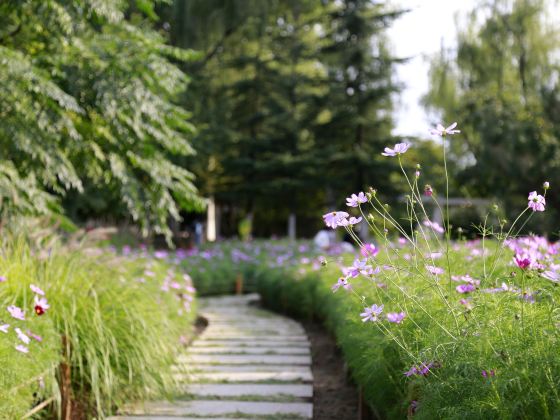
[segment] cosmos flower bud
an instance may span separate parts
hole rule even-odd
[[[550,188],[550,185],[548,181],[547,181],[543,183],[543,187],[545,191],[546,190]]]
[[[426,185],[424,188],[424,194],[429,197],[433,195],[433,190],[431,186],[430,185]]]

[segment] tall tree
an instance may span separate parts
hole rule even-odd
[[[186,87],[187,77],[171,61],[184,61],[191,57],[191,53],[166,45],[166,39],[153,29],[154,1],[119,2],[84,0],[69,2],[61,0],[7,0],[0,4],[0,46],[2,69],[0,73],[0,141],[2,148],[0,176],[13,177],[9,191],[3,190],[2,210],[45,212],[55,209],[56,197],[66,197],[61,203],[73,214],[80,210],[88,217],[94,210],[92,203],[96,201],[98,214],[120,217],[130,216],[141,225],[145,233],[152,231],[169,234],[168,217],[179,217],[179,208],[200,208],[204,206],[192,182],[193,176],[188,170],[173,163],[172,156],[193,154],[189,139],[193,132],[188,113],[174,102]]]
[[[328,74],[328,94],[324,96],[324,111],[322,120],[315,127],[319,148],[323,153],[323,160],[337,174],[328,180],[336,202],[350,190],[361,190],[366,185],[374,185],[392,196],[395,190],[387,174],[390,163],[380,157],[380,149],[394,141],[391,132],[393,126],[392,115],[392,96],[399,90],[393,78],[394,63],[401,61],[392,57],[388,49],[384,31],[403,11],[391,11],[382,3],[365,0],[345,0],[332,2],[325,26],[325,45],[322,49],[322,55]]]
[[[560,121],[557,113],[560,95],[558,51],[560,46],[558,32],[547,20],[547,3],[540,0],[496,0],[482,3],[470,15],[467,27],[459,32],[458,50],[450,52],[445,51],[433,61],[431,71],[431,89],[425,99],[427,107],[443,115],[444,120],[461,122],[462,140],[451,142],[451,149],[457,169],[458,180],[466,192],[474,195],[499,197],[512,215],[523,206],[528,192],[539,188],[546,179],[557,185],[560,181]],[[546,198],[553,207],[560,209],[559,195],[553,194]],[[533,228],[542,229],[542,224]]]
[[[369,179],[373,147],[362,149],[359,173],[368,175],[358,179],[354,149],[356,144],[375,145],[376,155],[390,140],[390,95],[396,90],[390,79],[392,61],[384,46],[383,29],[399,13],[385,14],[382,7],[371,2],[358,2],[355,14],[366,27],[348,24],[348,29],[341,28],[344,13],[352,15],[350,2],[279,0],[254,4],[248,8],[228,0],[215,2],[212,12],[197,6],[200,0],[176,0],[176,10],[188,11],[187,22],[196,21],[199,27],[208,27],[200,21],[218,22],[208,34],[186,34],[182,28],[188,25],[176,23],[178,33],[172,37],[185,43],[185,47],[202,46],[205,59],[189,68],[194,81],[187,98],[187,107],[195,110],[195,118],[200,131],[195,144],[206,158],[200,160],[198,169],[203,191],[215,195],[222,206],[230,210],[232,225],[243,215],[252,215],[259,220],[257,234],[285,233],[288,214],[297,214],[303,221],[304,233],[311,234],[320,224],[317,214],[325,207],[326,186],[335,187],[338,200],[351,188],[362,188]],[[353,96],[347,94],[348,80],[342,84],[335,75],[345,73],[355,63],[359,72],[361,92]],[[347,53],[346,48],[353,48],[354,31],[361,38],[354,53]],[[344,31],[350,31],[346,45],[339,38]],[[226,16],[227,7],[240,8]],[[386,167],[388,161],[376,162]],[[356,128],[357,119],[363,126]]]

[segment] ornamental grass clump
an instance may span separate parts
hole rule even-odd
[[[22,236],[12,236],[5,234],[1,243],[0,272],[4,280],[0,284],[0,411],[2,418],[20,418],[36,405],[51,400],[50,409],[60,415],[65,397],[72,398],[73,418],[101,418],[114,412],[119,405],[133,399],[172,393],[176,385],[171,374],[171,365],[192,327],[194,290],[189,277],[162,261],[146,256],[125,257],[93,248],[78,247],[74,250],[55,240],[45,249]],[[71,390],[63,390],[66,380]]]
[[[328,228],[344,228],[360,248],[362,254],[350,265],[340,266],[342,275],[332,287],[332,293],[348,293],[363,307],[353,315],[362,321],[365,328],[373,328],[395,346],[399,355],[401,370],[392,380],[402,384],[404,390],[405,411],[417,418],[551,418],[560,416],[560,323],[559,294],[560,246],[541,237],[520,235],[529,220],[546,209],[546,195],[550,186],[548,182],[543,183],[543,191],[530,191],[526,208],[510,223],[497,216],[496,206],[489,210],[479,228],[478,239],[470,241],[452,241],[449,213],[449,186],[446,157],[448,137],[461,133],[455,122],[446,128],[440,124],[431,133],[441,138],[446,186],[443,199],[429,184],[421,188],[422,176],[419,165],[408,165],[405,154],[411,145],[404,143],[385,149],[382,155],[397,160],[407,189],[405,222],[393,215],[376,190],[354,193],[347,200],[348,211],[335,211],[322,216]],[[358,234],[357,223],[366,224],[378,243],[364,242]],[[434,208],[442,223],[432,218],[429,208]]]

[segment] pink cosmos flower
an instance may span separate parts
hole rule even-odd
[[[347,204],[347,206],[352,207],[358,207],[360,203],[361,204],[368,202],[367,198],[363,192],[359,192],[358,195],[354,194],[353,193],[350,197],[346,198]]]
[[[432,274],[438,276],[436,275],[440,275],[444,273],[444,269],[439,267],[428,265],[426,265],[426,269]]]
[[[403,374],[408,377],[416,375],[418,376],[422,375],[423,376],[427,376],[430,372],[432,368],[436,368],[440,366],[436,363],[438,362],[434,363],[431,362],[427,363],[424,362],[417,366],[412,366],[409,370]]]
[[[471,292],[475,290],[476,290],[476,288],[473,284],[467,283],[468,284],[463,284],[459,285],[456,287],[456,291],[463,294]]]
[[[31,283],[30,288],[34,293],[35,293],[39,295],[44,296],[45,294],[43,290],[36,286],[32,284]]]
[[[27,335],[22,332],[20,328],[16,328],[14,329],[19,339],[26,344],[29,344],[30,340],[30,339]]]
[[[481,373],[484,378],[493,377],[495,376],[495,370],[493,369],[489,371],[484,370],[483,369]]]
[[[339,222],[339,226],[345,227],[348,226],[352,226],[357,224],[361,222],[362,221],[362,217],[354,218],[356,217],[351,217],[348,219],[341,219]]]
[[[340,287],[342,287],[347,290],[351,290],[351,286],[348,282],[346,278],[342,277],[338,279],[337,283],[334,284],[331,288],[334,294]]]
[[[466,310],[471,310],[473,307],[470,301],[471,300],[466,299],[462,299],[458,302],[460,302],[460,304],[464,306]]]
[[[428,220],[423,221],[423,225],[429,228],[438,233],[443,234],[444,232],[444,228],[440,226],[437,222],[433,222]]]
[[[420,374],[419,373],[419,371],[417,367],[416,366],[412,366],[408,371],[404,372],[404,375],[408,377],[412,376]]]
[[[535,191],[534,191],[529,194],[528,199],[528,207],[532,209],[535,212],[539,211],[540,212],[544,211],[545,209],[546,202],[544,196],[540,195]]]
[[[36,314],[40,316],[43,315],[50,306],[48,303],[46,298],[42,297],[35,296],[34,301],[35,304],[34,309]]]
[[[360,251],[361,255],[367,258],[368,257],[374,257],[378,254],[379,250],[376,248],[374,244],[370,243],[366,243],[361,247]]]
[[[403,312],[399,312],[401,313],[387,313],[387,320],[390,322],[394,323],[399,324],[403,321],[406,316],[407,315]]]
[[[392,157],[403,154],[409,149],[410,145],[411,144],[403,143],[399,143],[394,146],[394,149],[388,148],[390,147],[385,147],[384,152],[380,154],[384,155],[382,156],[387,156]]]
[[[42,342],[43,340],[44,339],[40,336],[33,333],[29,330],[27,330],[26,333],[28,336],[39,342]]]
[[[8,333],[8,331],[10,324],[1,324],[0,327],[0,331],[4,333]]]
[[[433,135],[437,135],[442,136],[451,135],[455,134],[460,133],[460,130],[456,130],[455,127],[457,126],[457,122],[455,122],[446,128],[441,124],[437,124],[436,128],[435,129],[431,129],[430,132]]]
[[[367,264],[367,259],[360,260],[356,259],[351,267],[348,267],[345,271],[349,277],[355,278],[360,274],[367,276],[371,276],[375,274],[379,273],[380,270],[378,266],[373,270],[372,266]]]
[[[20,345],[16,345],[15,348],[18,351],[24,353],[28,353],[29,351],[29,350],[26,346],[19,344]]]
[[[516,265],[523,270],[524,270],[531,266],[531,259],[525,256],[521,256],[518,254],[516,254],[513,259]]]
[[[0,276],[0,283],[7,281],[7,277],[5,276]]]
[[[377,306],[379,305],[375,304],[374,304],[370,307],[365,307],[363,312],[359,315],[362,317],[362,321],[365,322],[369,321],[374,322],[378,321],[378,316],[382,313],[384,305]]]
[[[7,307],[8,312],[9,312],[12,317],[20,320],[25,321],[25,318],[24,311],[20,308],[16,306],[12,305]]]
[[[336,212],[331,212],[324,215],[323,216],[324,221],[327,227],[331,227],[333,229],[337,228],[340,224],[341,221],[346,219],[349,215],[348,213],[341,211],[334,211]]]
[[[556,282],[560,282],[560,276],[557,272],[549,270],[542,272],[541,275],[541,276],[551,281]]]

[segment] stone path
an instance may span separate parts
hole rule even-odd
[[[115,420],[170,420],[174,418],[191,419],[283,419],[311,419],[313,414],[313,379],[311,368],[310,344],[302,326],[294,321],[259,308],[255,305],[260,297],[253,295],[219,297],[200,299],[200,314],[209,320],[208,327],[189,348],[186,354],[179,356],[175,369],[176,378],[185,382],[184,394],[173,402],[146,402],[125,408],[122,415],[111,418]]]

